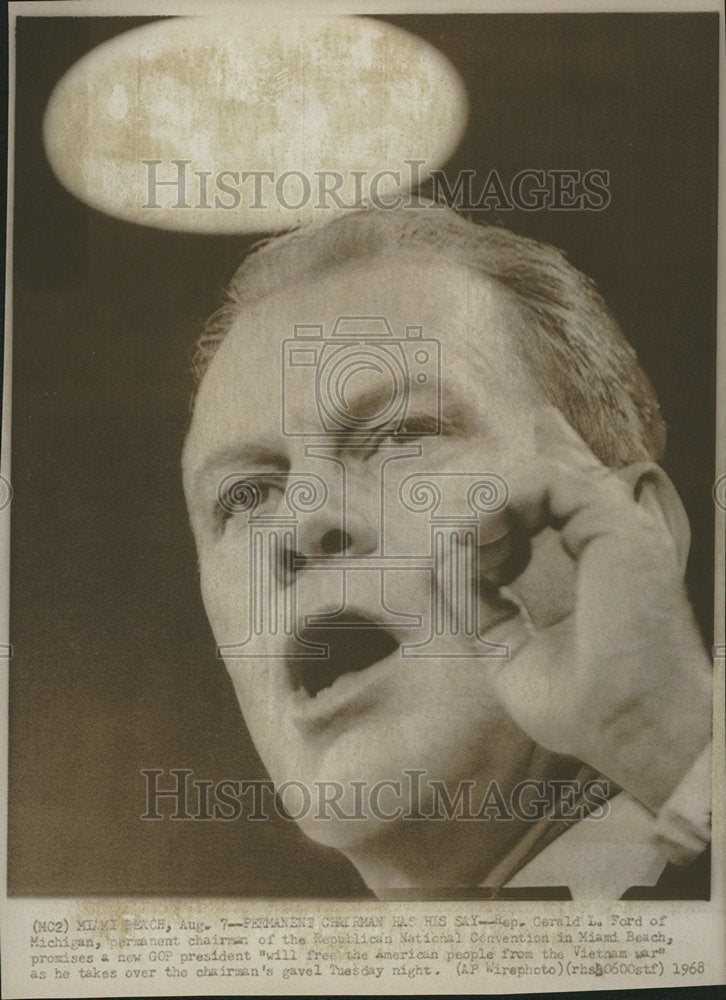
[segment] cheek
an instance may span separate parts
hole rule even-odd
[[[294,766],[290,767],[290,760],[295,758],[294,740],[292,746],[288,735],[280,725],[279,719],[272,710],[272,704],[262,671],[254,663],[227,662],[226,666],[235,691],[238,705],[248,733],[257,752],[267,772],[273,781],[278,783],[295,770]]]
[[[531,753],[533,743],[516,725],[500,703],[489,680],[487,664],[459,661],[459,668],[443,663],[431,667],[430,700],[425,729],[420,715],[408,718],[403,712],[396,726],[395,738],[388,737],[387,758],[389,769],[392,761],[408,768],[425,768],[433,777],[453,783],[463,779],[496,780],[504,786],[515,780]]]
[[[233,685],[238,702],[251,736],[265,763],[269,766],[270,748],[266,745],[275,729],[271,686],[274,668],[277,661],[270,658],[270,640],[268,634],[254,635],[251,620],[249,559],[247,551],[235,545],[231,538],[226,544],[221,542],[200,556],[200,578],[202,598],[213,635]]]
[[[243,642],[249,633],[250,605],[250,569],[248,546],[235,545],[230,542],[216,542],[199,554],[200,586],[203,603],[217,643],[223,645]]]
[[[267,709],[268,701],[266,694],[267,690],[262,673],[266,668],[252,661],[227,657],[225,664],[233,685],[238,703],[255,744],[259,748],[258,737],[270,731]]]

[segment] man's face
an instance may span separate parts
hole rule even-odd
[[[404,260],[390,257],[351,263],[277,293],[241,314],[217,352],[201,385],[184,456],[185,489],[198,548],[204,604],[253,740],[274,782],[339,782],[346,789],[339,806],[351,813],[352,782],[405,782],[404,771],[418,770],[453,789],[457,780],[474,780],[480,792],[494,779],[505,790],[530,774],[534,745],[511,721],[494,696],[490,670],[503,664],[486,656],[488,639],[520,644],[524,626],[516,608],[479,589],[464,535],[441,523],[438,563],[431,549],[435,518],[453,513],[471,527],[473,511],[465,496],[477,475],[494,473],[505,481],[509,468],[532,457],[535,409],[544,402],[513,347],[524,320],[507,291],[461,267],[413,252]],[[321,353],[339,317],[385,317],[399,346],[408,326],[420,327],[423,340],[440,344],[440,361],[418,369],[413,347],[408,350],[405,418],[390,420],[391,378],[384,365],[353,363],[337,390],[315,381],[325,356]],[[366,832],[355,822],[315,821],[311,814],[302,824],[311,836],[343,848]],[[291,373],[288,341],[298,326],[323,327],[308,355],[318,366]],[[418,478],[434,481],[442,491],[442,502],[421,512],[406,492]],[[550,578],[528,588],[526,601],[550,619],[557,614]],[[321,392],[344,408],[346,417],[336,429],[314,426]],[[287,502],[295,483],[305,479],[328,496],[308,511]],[[497,519],[475,513],[477,545],[486,553],[487,527]],[[476,636],[463,620],[463,607],[476,608]],[[329,639],[327,659],[309,656]],[[444,623],[435,645],[425,643],[436,631],[433,622]]]

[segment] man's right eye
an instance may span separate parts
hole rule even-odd
[[[218,487],[215,508],[216,517],[223,522],[234,516],[251,516],[262,508],[277,501],[275,500],[285,492],[285,476],[281,475],[273,480],[268,476],[230,475],[224,478]]]

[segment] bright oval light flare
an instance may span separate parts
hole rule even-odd
[[[386,204],[415,186],[448,158],[458,144],[466,121],[467,103],[462,81],[447,59],[424,41],[386,23],[359,17],[313,15],[287,9],[276,16],[269,5],[265,11],[249,7],[242,17],[191,17],[160,21],[129,31],[94,49],[71,68],[56,86],[46,110],[44,133],[47,156],[63,186],[98,210],[128,221],[166,229],[219,233],[279,231],[369,199]]]

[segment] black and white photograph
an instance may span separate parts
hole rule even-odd
[[[63,3],[11,2],[7,273],[0,504],[7,721],[3,990],[8,997],[538,992],[718,985],[724,974],[724,537],[726,500],[719,252],[719,94],[723,84],[723,15],[717,4],[263,3]]]

